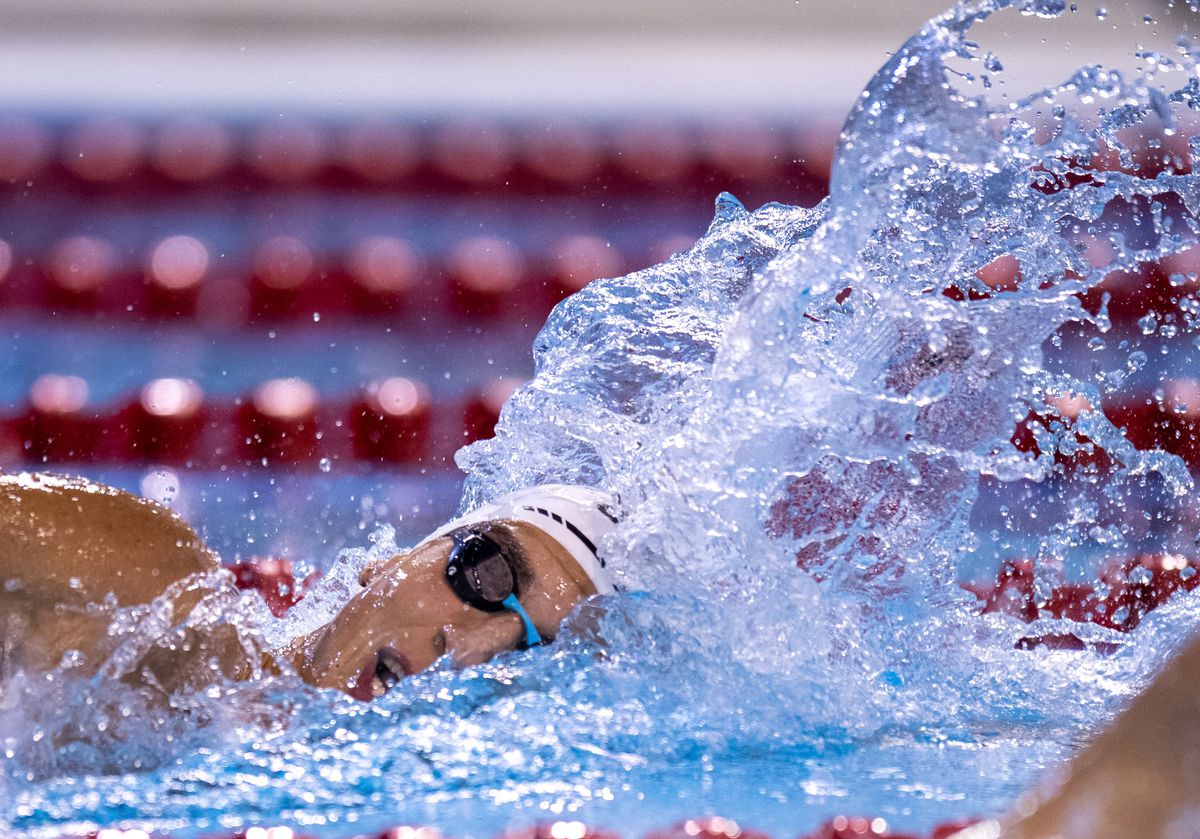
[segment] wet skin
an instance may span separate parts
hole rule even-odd
[[[148,603],[176,582],[191,575],[216,572],[220,566],[195,533],[169,510],[114,489],[81,480],[37,475],[0,475],[0,681],[16,669],[32,673],[56,667],[68,649],[81,652],[88,672],[98,666],[107,638],[108,615],[93,606],[108,600],[121,607]],[[178,618],[200,599],[200,591],[182,592],[175,602]]]
[[[519,617],[510,611],[486,612],[461,602],[445,580],[445,567],[454,542],[444,536],[365,570],[360,580],[365,585],[331,622],[293,644],[288,651],[294,666],[305,680],[317,686],[337,688],[364,700],[384,692],[394,680],[426,668],[447,653],[456,666],[476,665],[517,647],[525,633]],[[517,521],[496,521],[486,524],[492,533],[501,533],[524,554],[533,580],[521,591],[520,600],[544,639],[552,638],[562,620],[579,601],[595,593],[595,588],[559,543],[530,524]]]
[[[176,586],[170,597],[178,621],[220,582],[219,561],[184,522],[167,509],[121,491],[80,480],[48,476],[0,475],[0,686],[12,671],[39,672],[56,667],[69,650],[82,653],[81,675],[96,671],[106,654],[108,613],[93,606],[108,599],[123,607],[149,603],[191,575],[216,575],[198,584]],[[245,678],[259,667],[277,672],[279,662],[289,663],[304,680],[319,687],[336,688],[364,700],[380,694],[402,676],[423,670],[448,653],[456,666],[474,665],[515,648],[525,634],[514,612],[484,612],[460,602],[444,578],[445,567],[453,542],[446,536],[363,570],[362,588],[329,623],[274,653],[244,649],[231,625],[188,635],[184,643],[153,649],[126,679],[143,680],[167,691],[198,688],[215,678]],[[490,522],[486,525],[525,558],[531,577],[520,598],[543,638],[552,638],[565,615],[596,589],[558,542],[525,522]]]

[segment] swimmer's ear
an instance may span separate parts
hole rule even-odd
[[[412,551],[406,549],[401,551],[387,559],[371,561],[360,572],[358,580],[359,584],[364,587],[370,584],[378,574],[388,566],[401,559]]]
[[[374,561],[364,566],[359,575],[358,582],[360,586],[365,587],[369,585],[382,569],[385,563],[384,561]]]

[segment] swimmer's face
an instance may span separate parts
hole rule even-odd
[[[520,617],[511,611],[488,612],[468,605],[459,599],[446,580],[445,570],[454,542],[448,535],[366,569],[360,579],[363,587],[330,623],[305,638],[294,660],[301,677],[314,685],[339,689],[366,701],[383,693],[400,678],[425,669],[447,653],[456,666],[469,666],[515,649],[525,636]],[[580,600],[595,593],[595,588],[560,544],[532,525],[517,521],[496,521],[471,528],[488,532],[523,571],[520,600],[543,638],[552,638],[563,619]]]

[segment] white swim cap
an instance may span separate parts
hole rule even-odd
[[[609,493],[591,487],[555,484],[547,484],[516,491],[503,496],[447,523],[421,541],[419,545],[446,536],[456,529],[495,519],[509,519],[527,522],[550,536],[565,548],[592,582],[600,595],[611,593],[615,590],[598,549],[601,539],[616,528],[618,521],[614,507],[616,499]]]

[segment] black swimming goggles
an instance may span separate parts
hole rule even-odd
[[[519,600],[518,581],[512,562],[497,543],[487,535],[465,527],[454,530],[450,535],[454,542],[446,567],[446,578],[452,590],[467,605],[489,612],[509,610],[519,615],[525,630],[525,640],[518,648],[523,649],[545,643]]]

